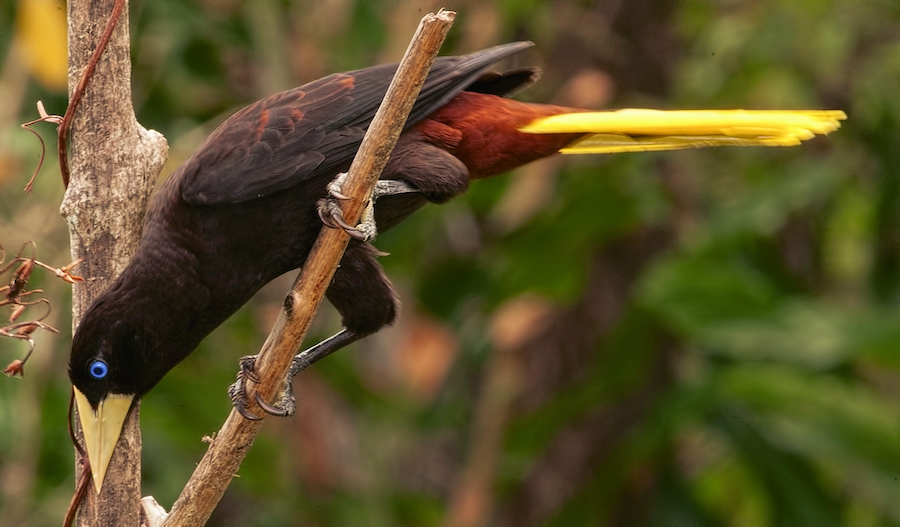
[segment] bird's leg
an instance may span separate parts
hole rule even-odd
[[[376,259],[378,252],[371,244],[350,243],[326,292],[326,296],[342,316],[344,329],[333,336],[305,350],[294,357],[287,375],[285,386],[274,405],[262,400],[257,396],[256,401],[264,411],[277,416],[288,416],[294,414],[294,401],[290,381],[293,376],[319,360],[393,322],[397,311],[397,299],[392,287]],[[248,402],[245,387],[247,381],[258,382],[255,370],[255,356],[241,358],[241,370],[238,374],[236,382],[229,387],[229,394],[236,409],[246,418],[256,420],[261,419],[249,413],[246,408]]]
[[[364,336],[345,329],[298,354],[293,359],[286,375],[284,385],[275,404],[270,404],[261,398],[257,392],[255,399],[257,403],[265,412],[275,416],[282,416],[286,417],[294,415],[296,408],[292,385],[292,378],[316,362]],[[258,355],[241,357],[240,361],[241,369],[237,377],[237,381],[229,387],[229,395],[235,408],[247,419],[256,420],[261,419],[249,413],[247,409],[246,381],[259,382],[255,369],[255,365]]]
[[[347,173],[340,173],[327,187],[329,196],[318,201],[318,213],[324,224],[332,228],[342,228],[352,237],[361,241],[371,241],[377,234],[377,227],[375,221],[374,203],[381,197],[393,195],[418,192],[417,189],[402,181],[396,180],[379,180],[374,187],[371,197],[367,202],[359,224],[355,227],[350,225],[344,220],[342,211],[338,202],[349,198],[341,192],[341,188],[346,179]]]

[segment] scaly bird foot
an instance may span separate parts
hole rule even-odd
[[[237,375],[237,380],[228,389],[229,396],[235,409],[244,417],[249,420],[259,420],[263,418],[250,413],[247,408],[248,400],[246,386],[248,380],[255,383],[259,383],[259,378],[255,370],[255,364],[257,356],[245,356],[240,359],[240,370]],[[273,405],[263,400],[259,394],[255,393],[255,400],[262,410],[271,415],[284,417],[293,415],[295,411],[295,400],[292,393],[291,376],[288,376],[281,392],[279,400]]]
[[[234,407],[242,416],[249,420],[260,420],[261,418],[250,413],[247,409],[248,402],[245,384],[247,380],[254,382],[259,382],[255,370],[256,355],[253,356],[245,356],[240,359],[240,367],[235,383],[229,386],[228,391],[229,396]]]
[[[294,415],[296,408],[292,387],[292,378],[297,374],[316,362],[364,336],[345,329],[294,356],[288,371],[278,400],[274,405],[267,402],[256,392],[255,399],[262,410],[273,416],[288,417]],[[257,355],[242,357],[236,382],[231,385],[228,390],[233,406],[241,415],[250,420],[260,420],[261,418],[250,413],[247,409],[248,401],[245,384],[247,380],[258,383],[259,379],[255,369]]]
[[[338,228],[342,229],[355,239],[365,242],[373,240],[378,234],[375,218],[374,204],[380,197],[398,194],[417,192],[419,191],[401,180],[378,180],[371,196],[365,207],[359,224],[355,227],[348,224],[344,218],[342,210],[338,201],[350,198],[341,192],[341,188],[346,179],[347,173],[340,173],[327,187],[329,196],[320,200],[317,205],[320,218],[325,225],[331,228]]]

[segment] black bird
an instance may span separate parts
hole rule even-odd
[[[303,264],[322,224],[316,204],[328,195],[327,185],[349,166],[397,67],[385,65],[329,76],[260,101],[237,112],[214,131],[202,146],[169,177],[150,205],[139,247],[128,267],[86,313],[74,336],[69,367],[95,484],[98,493],[125,418],[135,399],[143,396],[211,332],[271,280]],[[653,150],[725,144],[770,144],[774,138],[789,144],[836,128],[841,115],[797,112],[765,121],[775,132],[760,134],[761,124],[754,119],[750,131],[737,129],[747,118],[721,111],[701,119],[703,126],[651,111],[589,113],[555,106],[520,103],[504,97],[536,81],[539,71],[533,67],[500,74],[485,71],[493,63],[533,45],[522,41],[458,57],[437,58],[381,179],[400,182],[398,194],[381,197],[376,208],[376,222],[382,231],[398,223],[428,202],[443,202],[466,191],[470,180],[495,175],[569,147],[571,151],[602,152]],[[397,312],[394,290],[376,260],[377,250],[358,239],[349,245],[326,296],[341,314],[344,330],[322,345],[328,352],[392,324]],[[622,127],[623,120],[644,123],[634,129]],[[556,115],[573,117],[571,122],[544,118]],[[721,126],[711,130],[710,118]],[[700,134],[694,142],[684,136]]]

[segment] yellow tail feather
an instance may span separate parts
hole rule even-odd
[[[539,134],[568,133],[590,134],[560,151],[565,154],[637,152],[725,146],[793,146],[818,134],[827,134],[839,128],[841,120],[846,119],[845,112],[837,110],[779,111],[724,110],[668,111],[637,109],[627,109],[615,111],[564,114],[537,119],[519,130],[523,132]]]

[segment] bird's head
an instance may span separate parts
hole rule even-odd
[[[135,399],[146,393],[158,379],[144,367],[147,362],[147,350],[150,345],[146,330],[142,326],[127,322],[127,317],[120,313],[115,316],[103,316],[105,311],[101,300],[100,305],[95,304],[85,316],[74,337],[69,364],[69,374],[74,390],[74,395],[96,490],[99,494],[108,465],[125,421]]]

